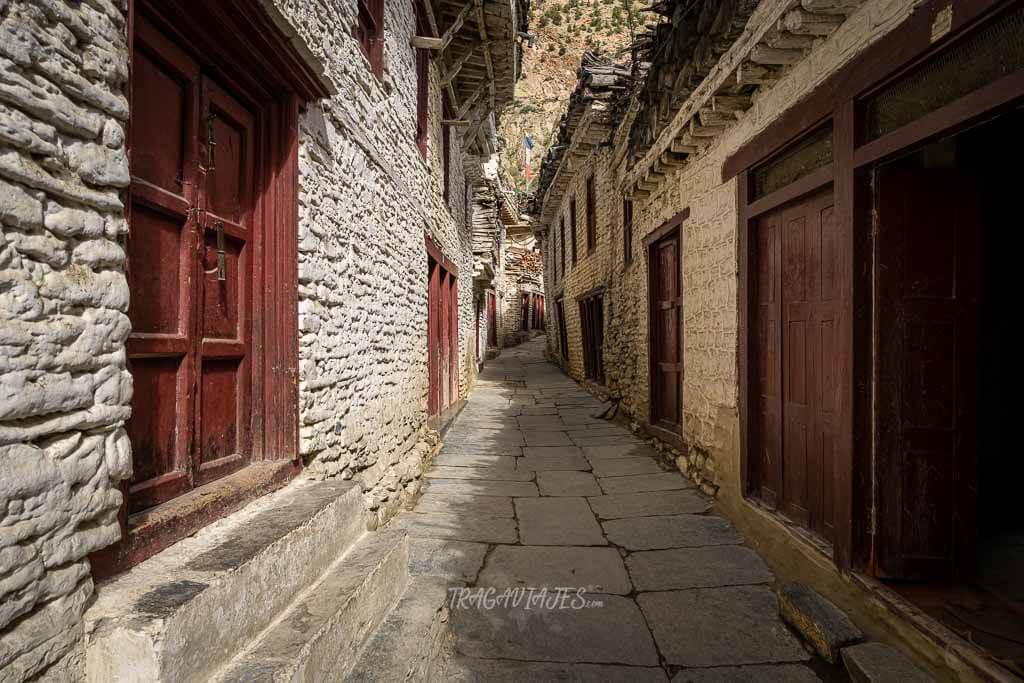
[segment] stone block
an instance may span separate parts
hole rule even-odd
[[[853,683],[886,683],[898,681],[902,683],[931,683],[935,680],[915,664],[905,655],[894,648],[885,644],[871,642],[844,648],[841,652],[843,663]]]
[[[660,650],[668,664],[686,667],[710,667],[809,661],[810,656],[777,616],[776,597],[767,586],[740,586],[734,587],[639,594],[637,600],[652,629]]]
[[[813,670],[803,665],[784,664],[773,666],[760,665],[736,667],[723,667],[704,669],[685,669],[676,674],[672,679],[672,683],[817,683],[821,680]]]
[[[409,531],[414,537],[489,543],[516,543],[518,540],[515,520],[510,518],[496,517],[488,517],[458,513],[427,512],[427,513],[404,515],[396,520],[395,526]]]
[[[653,474],[643,474],[626,476],[604,477],[599,478],[599,483],[606,494],[649,492],[690,488],[692,486],[681,474],[674,472],[661,472]]]
[[[599,477],[612,477],[645,474],[654,474],[664,472],[663,468],[653,458],[631,457],[615,458],[604,459],[596,458],[591,461],[594,474]]]
[[[795,583],[786,583],[779,590],[780,613],[783,619],[804,637],[826,661],[835,665],[839,662],[840,650],[863,639],[862,633],[837,606],[803,584]]]
[[[487,563],[477,581],[477,585],[499,589],[512,588],[585,588],[588,593],[628,594],[632,588],[620,554],[614,548],[583,547],[516,546],[499,546],[489,555]]]
[[[566,471],[542,471],[537,473],[537,483],[542,496],[589,496],[600,495],[601,491],[593,475],[588,472]]]
[[[742,543],[742,538],[729,522],[719,517],[682,514],[680,515],[618,519],[602,522],[607,538],[613,543],[630,550],[646,550],[724,545],[734,545]]]
[[[597,496],[587,499],[593,510],[603,520],[639,517],[684,514],[701,514],[711,509],[711,501],[694,489],[641,493],[633,493]]]
[[[751,548],[735,545],[634,552],[627,557],[626,564],[637,591],[642,592],[730,586],[768,583],[772,578],[772,574],[761,558]]]
[[[661,668],[574,663],[570,664],[527,662],[511,660],[482,659],[457,656],[449,663],[445,676],[446,680],[456,683],[475,683],[479,681],[487,681],[497,683],[520,683],[524,681],[572,681],[576,683],[655,683],[666,682],[667,678]]]
[[[521,498],[514,501],[518,520],[521,542],[526,545],[607,545],[604,535],[585,498]]]
[[[410,574],[415,575],[428,575],[442,577],[453,583],[472,583],[476,580],[488,548],[488,544],[427,538],[410,538]]]
[[[471,607],[451,610],[456,651],[461,655],[482,658],[527,660],[537,662],[571,662],[608,663],[655,666],[659,663],[653,640],[642,615],[635,602],[620,596],[587,594],[586,599],[601,601],[601,606],[547,609],[536,606],[526,610],[523,605],[486,609]]]
[[[510,497],[471,495],[452,493],[424,493],[416,503],[413,513],[425,513],[436,512],[474,516],[479,515],[510,518],[514,516],[512,501]]]
[[[538,490],[534,482],[520,482],[473,480],[432,479],[424,481],[422,489],[426,493],[435,493],[444,495],[453,494],[480,496],[517,497],[539,496]]]

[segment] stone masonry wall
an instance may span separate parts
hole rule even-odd
[[[683,386],[684,438],[690,453],[676,460],[681,469],[712,493],[723,487],[728,496],[741,497],[739,474],[739,426],[737,410],[737,287],[738,279],[736,182],[720,182],[723,161],[857,54],[901,23],[922,0],[868,0],[834,33],[753,104],[740,121],[715,140],[714,145],[697,160],[671,174],[652,197],[634,203],[633,262],[627,266],[622,259],[622,197],[612,176],[619,173],[605,162],[614,153],[610,150],[579,166],[573,181],[579,205],[580,257],[576,270],[571,268],[567,249],[567,278],[549,287],[552,299],[564,288],[570,355],[570,374],[579,380],[583,375],[579,319],[574,297],[599,285],[606,285],[604,357],[608,392],[620,399],[622,408],[630,415],[646,420],[649,408],[647,329],[648,266],[642,239],[687,207],[691,217],[683,224]],[[596,256],[585,257],[585,181],[595,164],[598,178],[598,250]],[[557,216],[550,227],[548,243],[555,247],[558,233]],[[554,333],[549,338],[549,354],[559,355]],[[559,215],[567,210],[572,189],[567,191]],[[552,331],[558,329],[552,316]]]
[[[606,147],[597,154],[591,155],[579,163],[552,224],[548,239],[557,249],[559,277],[553,288],[555,294],[549,297],[553,312],[555,296],[564,296],[563,301],[569,350],[568,373],[579,381],[584,381],[581,322],[577,298],[598,288],[609,288],[612,283],[612,268],[618,248],[616,241],[616,223],[620,217],[621,194],[615,189],[610,167],[611,153]],[[593,253],[588,253],[586,232],[587,228],[586,183],[591,174],[595,177],[597,226],[596,243]],[[605,294],[605,343],[607,347],[607,334],[625,331],[618,320],[613,320],[617,309],[616,303]],[[572,260],[572,223],[570,217],[572,196],[576,197],[577,260],[574,267]],[[605,351],[606,387],[612,388],[618,359],[613,364]],[[565,275],[561,270],[561,237],[560,228],[562,215],[566,224]],[[553,333],[549,338],[550,352],[558,358],[557,321],[552,317]],[[646,323],[641,329],[632,328],[631,332],[644,333]]]
[[[114,1],[56,2],[49,0],[0,0],[0,681],[24,680],[62,658],[82,636],[81,613],[93,590],[87,554],[115,542],[120,535],[117,516],[123,498],[117,484],[131,475],[130,449],[123,424],[129,415],[132,386],[125,362],[129,298],[122,241],[127,229],[120,192],[129,182],[124,129],[129,107],[123,91],[128,72],[124,13]]]
[[[379,82],[351,34],[357,11],[356,0],[277,0],[278,5],[323,64],[339,95],[309,107],[300,120],[300,449],[310,472],[323,477],[356,478],[362,482],[369,507],[383,519],[397,507],[405,489],[419,477],[421,461],[434,443],[427,429],[427,254],[423,236],[427,232],[459,270],[460,392],[465,395],[475,375],[471,236],[467,227],[467,199],[459,134],[453,129],[449,202],[443,197],[441,99],[436,66],[431,69],[430,126],[427,158],[422,160],[415,144],[416,86],[414,50],[409,46],[416,22],[412,2],[385,2],[385,67]]]

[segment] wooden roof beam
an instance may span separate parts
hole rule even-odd
[[[470,0],[456,17],[452,24],[447,28],[444,34],[439,37],[414,36],[412,40],[413,47],[420,49],[426,49],[436,51],[444,51],[449,45],[455,36],[462,28],[468,14],[472,9],[474,4],[473,0]]]

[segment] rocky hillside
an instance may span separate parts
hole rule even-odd
[[[517,86],[516,99],[503,113],[499,133],[502,145],[501,156],[502,171],[507,181],[519,192],[528,192],[535,186],[540,162],[557,133],[557,126],[576,81],[576,73],[585,50],[595,50],[609,56],[624,51],[635,33],[640,31],[646,16],[641,10],[648,5],[638,0],[531,0],[530,31],[535,38],[533,47],[525,50],[522,77]],[[528,187],[524,174],[523,140],[526,133],[533,137],[533,180]]]

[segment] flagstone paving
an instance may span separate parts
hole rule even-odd
[[[488,363],[465,408],[444,437],[445,445],[423,480],[423,493],[412,509],[392,522],[409,530],[411,573],[445,578],[452,588],[480,589],[494,601],[458,601],[458,593],[450,593],[450,623],[454,650],[445,676],[454,681],[814,681],[827,672],[779,618],[771,571],[727,520],[714,514],[712,501],[697,490],[653,449],[622,426],[600,418],[605,406],[543,359],[543,337],[504,352]]]

